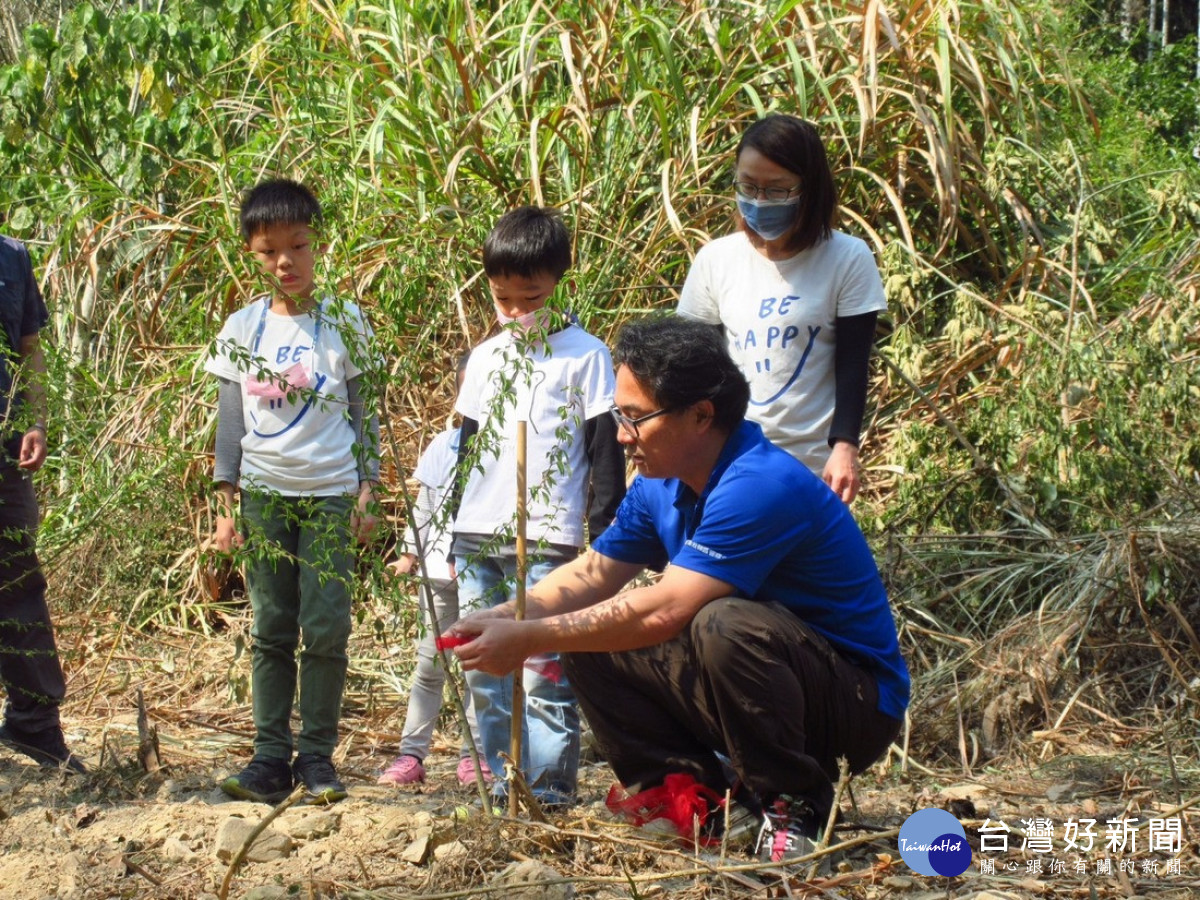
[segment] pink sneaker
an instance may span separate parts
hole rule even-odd
[[[476,773],[474,765],[470,756],[466,756],[461,758],[457,768],[457,778],[461,785],[473,785],[476,781]],[[480,763],[485,784],[494,781],[494,777],[486,761],[481,758]]]
[[[377,784],[385,784],[400,785],[424,782],[426,777],[426,771],[421,761],[412,755],[401,755],[378,777]]]

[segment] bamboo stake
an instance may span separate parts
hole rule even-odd
[[[527,491],[526,478],[527,439],[526,422],[521,420],[517,424],[517,479],[516,530],[516,600],[515,621],[524,620],[526,597],[527,548],[526,543],[527,518],[526,495]],[[521,758],[524,697],[523,686],[524,664],[513,673],[510,751],[509,770],[519,769]],[[517,791],[513,789],[516,779],[510,770],[509,780],[509,813],[515,818],[518,814],[518,800]]]

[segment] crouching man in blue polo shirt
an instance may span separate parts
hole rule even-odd
[[[858,773],[875,761],[896,737],[909,697],[909,679],[883,584],[865,539],[842,501],[803,465],[765,439],[758,425],[745,420],[749,387],[712,326],[671,317],[628,324],[617,339],[615,407],[620,437],[638,472],[612,524],[583,556],[556,570],[529,591],[525,620],[516,622],[512,603],[473,614],[455,625],[450,633],[470,640],[456,649],[464,668],[505,675],[537,653],[557,652],[604,756],[629,792],[652,789],[673,774],[686,774],[723,796],[730,786],[762,811],[759,855],[777,861],[808,852],[830,812],[840,756]],[[645,567],[664,572],[654,584],[625,589]],[[729,761],[739,783],[731,786],[722,757]]]

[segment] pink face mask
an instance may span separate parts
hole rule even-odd
[[[298,361],[285,370],[263,377],[248,378],[246,382],[246,395],[270,399],[280,399],[290,394],[294,394],[312,385],[311,373]]]
[[[496,316],[501,328],[515,323],[517,329],[524,332],[536,328],[544,331],[549,327],[551,320],[551,311],[545,307],[534,310],[514,318],[506,315],[499,306],[495,305]]]

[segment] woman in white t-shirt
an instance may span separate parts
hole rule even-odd
[[[859,493],[858,442],[866,401],[869,360],[878,312],[886,309],[883,285],[871,250],[864,241],[833,229],[838,207],[837,192],[824,146],[812,124],[789,115],[771,115],[749,126],[737,147],[733,183],[740,230],[706,244],[698,253],[681,292],[677,312],[682,316],[723,327],[730,352],[752,387],[748,417],[761,425],[767,437],[803,462],[848,504]]]

